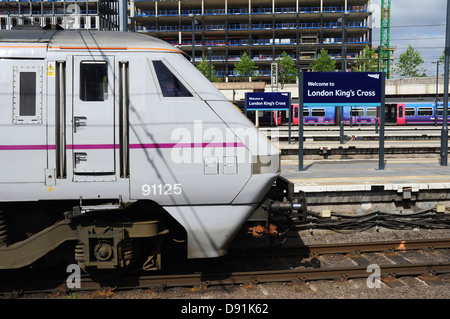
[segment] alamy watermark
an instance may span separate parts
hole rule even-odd
[[[368,277],[366,281],[366,284],[368,288],[381,288],[381,270],[379,265],[375,264],[370,264],[367,268],[366,272],[371,273]]]
[[[272,137],[271,141],[257,129],[253,127],[243,127],[231,128],[227,126],[217,127],[209,125],[200,120],[195,120],[192,125],[185,127],[179,127],[172,130],[171,135],[171,158],[174,164],[191,163],[202,163],[205,157],[236,157],[238,163],[254,163],[258,161],[268,165],[272,159],[269,157],[263,157],[257,158],[251,155],[268,155],[273,153],[272,147],[279,148],[278,137],[280,133],[277,129],[268,130],[268,134]]]
[[[81,287],[81,268],[76,264],[71,264],[67,266],[66,272],[71,274],[67,277],[66,283],[68,288],[71,289],[77,288],[80,289]]]
[[[66,14],[70,14],[66,17],[65,29],[80,29],[80,19],[81,7],[76,4],[71,4],[67,7],[66,12]]]

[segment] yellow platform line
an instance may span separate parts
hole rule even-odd
[[[328,164],[342,165],[347,164],[351,164],[352,161],[356,161],[360,162],[362,161],[367,162],[364,164],[374,164],[378,163],[379,159],[364,159],[348,160],[342,159],[344,160],[333,160],[329,161],[317,160],[310,160],[304,161],[304,163],[309,164],[321,165]],[[418,163],[416,164],[425,163],[434,163],[439,164],[439,159],[435,159],[415,161],[414,159],[408,160],[389,160],[384,161],[388,164],[403,164]],[[291,165],[298,164],[298,161],[283,161],[282,159],[281,165]]]
[[[319,172],[324,171],[322,172],[333,171],[353,171],[356,169],[352,168],[339,168],[321,169],[311,168],[307,170],[311,172]],[[416,170],[419,168],[415,167],[403,167],[400,169],[405,170]],[[442,167],[428,167],[425,169],[429,170],[434,169],[434,170],[438,169],[442,169]],[[371,170],[375,168],[373,168],[367,168],[363,170]],[[450,168],[449,170],[449,177],[450,175]],[[390,169],[388,168],[387,168],[385,169]],[[442,176],[447,176],[445,175],[444,175]]]
[[[392,180],[407,179],[411,180],[416,179],[446,179],[450,180],[450,175],[425,175],[423,176],[376,176],[370,177],[372,176],[349,177],[324,178],[314,178],[290,179],[291,182],[301,182],[310,181],[314,182],[321,181],[334,181],[343,180],[356,179],[363,180],[363,179],[367,182],[371,180]]]

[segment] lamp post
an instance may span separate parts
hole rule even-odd
[[[212,81],[212,47],[208,47],[209,57],[209,79],[211,83]]]
[[[192,63],[195,67],[195,24],[198,22],[195,19],[195,15],[192,13],[190,13],[189,16],[192,20]]]
[[[439,68],[439,61],[435,62],[431,62],[434,64],[436,63],[437,65],[436,82],[436,88],[435,105],[435,127],[437,127],[438,117],[438,104],[439,100],[438,91]]]
[[[444,94],[443,117],[443,123],[441,131],[441,157],[440,166],[447,166],[448,162],[448,95],[449,75],[450,43],[450,0],[448,0],[447,3],[446,33],[445,51],[444,74]]]
[[[346,56],[346,32],[345,28],[347,20],[347,18],[349,14],[348,12],[344,12],[343,16],[336,21],[343,23],[342,24],[342,63],[341,70],[342,72],[346,72],[347,65]]]
[[[304,75],[302,71],[301,73],[300,66],[300,45],[297,41],[297,65],[298,87],[298,129],[299,133],[298,138],[299,145],[298,152],[298,170],[303,172],[304,168],[304,140],[303,142],[304,134],[304,129],[303,106],[304,108],[303,99],[303,81]]]
[[[346,38],[345,40],[346,34],[345,29],[346,23],[346,19],[349,14],[348,12],[344,12],[344,13],[341,19],[340,17],[337,21],[342,23],[342,58],[341,56],[342,63],[341,70],[342,72],[346,72],[347,65],[346,56]],[[344,118],[343,120],[344,112],[344,108],[342,105],[339,107],[340,121],[340,144],[344,144]],[[350,121],[352,121],[351,112],[350,113]]]

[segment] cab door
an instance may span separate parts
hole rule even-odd
[[[73,104],[73,166],[74,174],[89,175],[95,175],[102,174],[113,175],[115,172],[114,149],[115,151],[114,132],[114,57],[98,56],[76,56],[74,59]]]
[[[46,132],[47,122],[47,115],[45,106],[46,100],[47,84],[44,71],[47,65],[45,61],[36,59],[12,59],[2,58],[0,62],[0,139],[0,183],[45,182],[44,170],[47,166],[47,149],[48,149]]]

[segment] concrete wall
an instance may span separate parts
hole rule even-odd
[[[436,95],[436,77],[426,77],[424,78],[418,78],[396,79],[390,79],[386,81],[386,95]],[[439,77],[439,94],[443,94],[444,88],[444,77]]]

